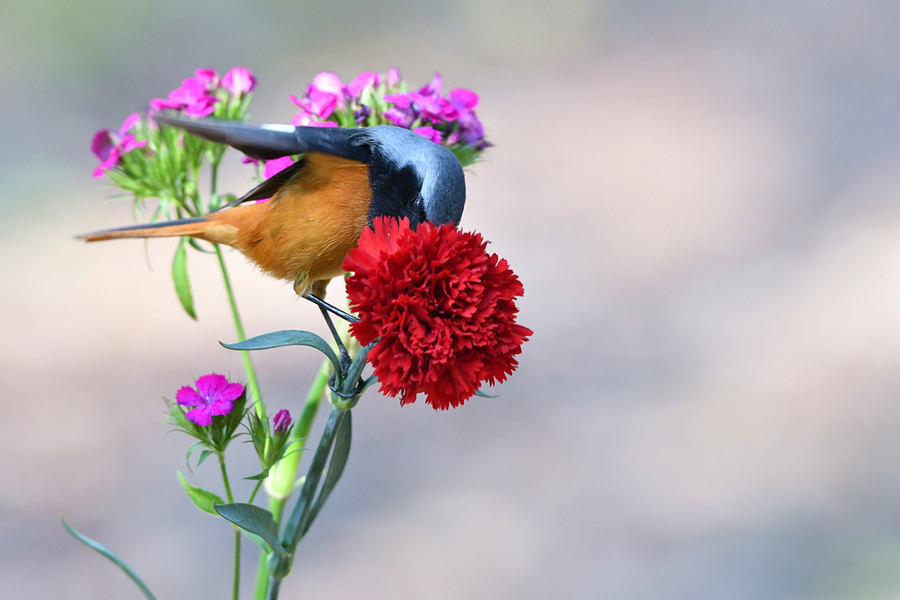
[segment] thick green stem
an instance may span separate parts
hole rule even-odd
[[[220,246],[216,244],[214,244],[216,254],[220,267],[236,330],[238,341],[244,341],[246,338],[241,318],[239,314],[230,280]],[[261,397],[257,377],[248,351],[240,351],[248,379],[248,386],[250,393],[250,401],[256,404],[256,412],[259,417],[263,418],[265,414],[264,408],[259,401]]]

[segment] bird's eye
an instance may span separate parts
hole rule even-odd
[[[418,209],[418,216],[419,222],[424,222],[428,221],[425,209],[423,197],[419,196],[416,201],[416,205]]]

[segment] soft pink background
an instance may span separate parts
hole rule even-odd
[[[520,321],[535,330],[516,373],[494,400],[480,399],[446,414],[369,394],[354,412],[354,447],[344,479],[302,546],[283,598],[536,599],[884,599],[900,597],[900,13],[896,2],[512,2],[366,2],[343,0],[320,6],[291,2],[71,2],[39,0],[0,7],[0,277],[0,378],[4,416],[0,423],[0,596],[11,598],[140,598],[138,590],[108,563],[64,535],[56,514],[120,552],[163,599],[228,597],[231,529],[192,507],[174,478],[190,440],[164,427],[162,397],[212,369],[239,377],[240,359],[216,342],[234,340],[214,260],[190,256],[200,321],[189,321],[177,304],[168,274],[173,242],[86,245],[72,240],[76,233],[134,222],[128,200],[100,202],[113,191],[91,179],[90,137],[178,85],[196,67],[251,67],[259,79],[253,121],[288,122],[294,113],[290,101],[319,70],[333,70],[347,80],[360,71],[400,67],[410,82],[425,84],[438,69],[449,88],[470,87],[482,96],[479,112],[496,147],[470,171],[464,227],[482,232],[525,281]],[[322,326],[313,308],[230,252],[227,256],[249,333]],[[296,410],[318,363],[311,350],[289,349],[256,355],[268,404]],[[233,156],[223,173],[222,188],[244,192],[251,173]],[[250,448],[236,445],[231,472],[251,472]],[[199,485],[217,486],[214,464],[205,464],[189,478]],[[257,551],[247,543],[244,585],[249,593]]]

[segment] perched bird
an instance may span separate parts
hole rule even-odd
[[[183,116],[176,113],[153,114],[154,121],[182,129],[201,138],[231,146],[253,157],[268,160],[290,155],[303,154],[295,164],[265,181],[235,202],[206,216],[107,230],[79,236],[89,242],[109,239],[188,236],[234,247],[272,276],[292,281],[296,294],[322,296],[329,279],[343,274],[342,260],[356,245],[362,230],[377,216],[408,217],[413,227],[426,220],[436,224],[459,223],[465,203],[465,178],[459,161],[451,151],[408,129],[387,125],[356,129],[271,125],[255,126],[241,122]],[[267,202],[252,202],[269,197]]]

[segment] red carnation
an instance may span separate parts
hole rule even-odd
[[[414,402],[418,393],[427,393],[426,402],[441,410],[461,405],[479,389],[481,382],[500,383],[518,367],[515,358],[532,331],[515,323],[517,309],[514,298],[523,295],[523,288],[517,276],[510,270],[506,261],[486,252],[486,244],[480,234],[460,232],[451,225],[436,226],[425,222],[412,231],[408,219],[374,218],[374,230],[364,229],[357,249],[351,250],[342,266],[353,274],[347,278],[346,286],[351,305],[361,320],[350,327],[353,335],[364,345],[381,338],[368,355],[383,392],[391,396],[401,395],[401,405]]]

